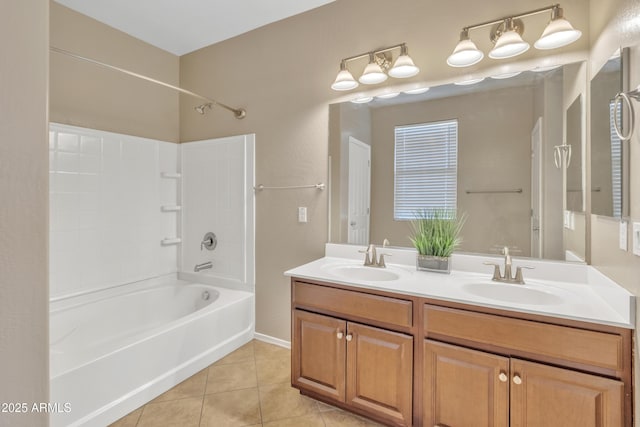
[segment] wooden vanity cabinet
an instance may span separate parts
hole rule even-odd
[[[424,412],[423,421],[425,426],[516,427],[526,426],[603,427],[623,426],[623,383],[617,380],[497,355],[428,340],[424,340]]]
[[[412,426],[413,370],[413,353],[414,337],[408,334],[349,320],[357,317],[388,317],[398,306],[407,308],[406,301],[366,294],[353,295],[343,290],[301,283],[293,283],[294,307],[305,307],[318,311],[335,311],[337,306],[343,312],[332,316],[298,308],[293,308],[292,353],[292,385],[308,395],[332,402],[390,425]],[[377,302],[384,314],[380,316],[374,311],[368,311],[360,298]],[[333,300],[337,295],[352,301],[343,306],[336,304],[323,307],[322,299]],[[307,300],[308,295],[313,295],[313,299]],[[309,294],[309,286],[315,286]]]
[[[426,304],[424,308],[423,373],[423,426],[453,427],[508,426],[514,427],[551,426],[574,427],[612,427],[631,426],[630,355],[630,337],[621,330],[604,331],[542,322]]]
[[[631,427],[633,423],[631,330],[616,327],[456,303],[327,283],[292,278],[292,386],[298,388],[302,393],[393,426],[485,427]]]

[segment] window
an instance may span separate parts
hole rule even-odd
[[[417,210],[435,208],[456,211],[457,187],[457,145],[458,121],[454,119],[445,121],[395,127],[395,175],[394,220],[412,220]]]

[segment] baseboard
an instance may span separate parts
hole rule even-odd
[[[254,335],[254,339],[265,342],[283,347],[289,349],[291,349],[291,345],[290,341],[288,341],[280,339],[267,335],[255,332]]]

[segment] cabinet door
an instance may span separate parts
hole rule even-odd
[[[346,345],[345,346],[346,325],[345,321],[296,309],[293,314],[292,380],[292,385],[344,402],[345,393]]]
[[[428,340],[424,340],[423,426],[462,427],[507,427],[509,423],[509,358]]]
[[[413,337],[398,333],[354,323],[348,323],[347,333],[347,402],[356,407],[385,418],[396,425],[412,425],[412,415]]]
[[[623,383],[610,379],[516,359],[512,359],[511,366],[511,427],[525,426],[530,427],[545,426],[579,427],[618,427],[623,425]]]

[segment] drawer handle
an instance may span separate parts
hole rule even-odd
[[[336,335],[336,336],[338,340],[342,339],[344,335],[342,331],[338,331]]]
[[[347,334],[345,338],[347,339],[345,340],[350,342],[351,340],[352,342],[353,336],[352,334]]]
[[[516,374],[516,375],[513,376],[513,382],[518,385],[522,384],[522,380],[520,376]]]
[[[508,381],[508,377],[506,373],[501,371],[498,377],[501,382],[506,382]],[[514,380],[515,382],[515,379]]]

